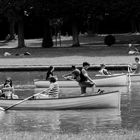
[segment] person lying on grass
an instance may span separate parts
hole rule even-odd
[[[48,98],[59,98],[59,86],[57,82],[57,78],[54,76],[53,76],[49,78],[50,84],[49,88],[41,94],[39,94],[39,95],[34,97],[34,99]]]

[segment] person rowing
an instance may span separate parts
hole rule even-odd
[[[43,92],[37,96],[35,96],[31,99],[35,99],[48,98],[59,98],[59,86],[57,82],[57,78],[55,76],[51,76],[49,79],[50,83],[50,85],[48,89],[45,89],[47,90]]]
[[[91,76],[89,76],[87,71],[90,66],[91,65],[87,62],[83,62],[83,66],[80,72],[80,77],[79,84],[81,88],[81,95],[85,95],[86,93],[86,88],[88,87],[92,87],[92,92],[94,92],[95,85],[94,81],[89,77]]]
[[[105,64],[100,64],[100,68],[101,67],[99,71],[100,74],[103,75],[111,75],[110,71],[109,73],[108,70],[104,67],[106,67]]]
[[[72,72],[71,72],[67,74],[63,75],[64,78],[68,80],[76,80],[78,83],[80,79],[80,70],[78,68],[77,69],[75,65],[72,65],[71,70],[72,68]]]

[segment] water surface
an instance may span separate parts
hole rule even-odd
[[[4,112],[0,112],[0,133],[2,136],[3,132],[14,132],[18,133],[27,132],[31,134],[35,132],[45,132],[45,134],[58,134],[56,135],[65,134],[77,134],[75,135],[87,133],[91,134],[96,133],[120,132],[124,130],[135,130],[139,132],[140,128],[140,87],[140,83],[136,82],[131,84],[131,86],[119,87],[104,87],[103,89],[106,91],[117,90],[121,90],[121,109],[106,109],[74,110],[52,111],[14,111],[10,110],[6,113]],[[39,77],[41,73],[37,72],[23,72],[22,74],[18,73],[15,77],[10,73],[5,73],[1,75],[1,79],[4,79],[6,75],[11,75],[16,86],[17,82],[20,85],[26,84],[27,85],[32,85],[32,80]],[[16,90],[16,94],[24,98],[29,96],[34,93],[39,91],[33,88],[24,89],[20,88]],[[75,89],[71,89],[71,93],[70,94],[74,93]],[[45,74],[43,72],[43,77]],[[35,75],[38,74],[38,76]]]

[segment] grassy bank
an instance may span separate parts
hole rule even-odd
[[[25,40],[26,48],[16,48],[17,44],[17,40],[16,40],[9,42],[6,43],[1,41],[0,44],[0,57],[4,57],[4,53],[8,51],[11,55],[7,57],[24,57],[51,57],[70,56],[76,56],[74,55],[81,56],[117,56],[128,55],[128,44],[130,43],[134,43],[137,45],[138,49],[140,49],[140,45],[136,44],[140,42],[140,35],[134,34],[121,34],[119,35],[115,35],[116,39],[116,44],[115,44],[111,47],[106,47],[108,46],[104,45],[104,39],[105,35],[87,36],[80,36],[79,38],[81,45],[81,47],[70,47],[72,44],[72,37],[66,37],[62,39],[62,47],[59,47],[59,41],[58,43],[58,47],[55,47],[55,39],[54,42],[54,47],[52,48],[41,48],[42,39],[35,39]],[[22,55],[26,52],[28,52],[32,55],[29,56],[25,55]]]

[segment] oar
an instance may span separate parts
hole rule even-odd
[[[6,111],[17,105],[18,105],[28,100],[33,97],[38,95],[46,91],[48,89],[44,90],[38,93],[34,94],[33,95],[26,98],[25,99],[18,102],[4,109],[5,108],[0,107],[0,110],[5,111]]]
[[[128,80],[129,84],[131,84],[131,80],[130,73],[130,66],[128,64]]]
[[[75,81],[75,79],[68,77],[63,76],[64,79],[68,80]]]

